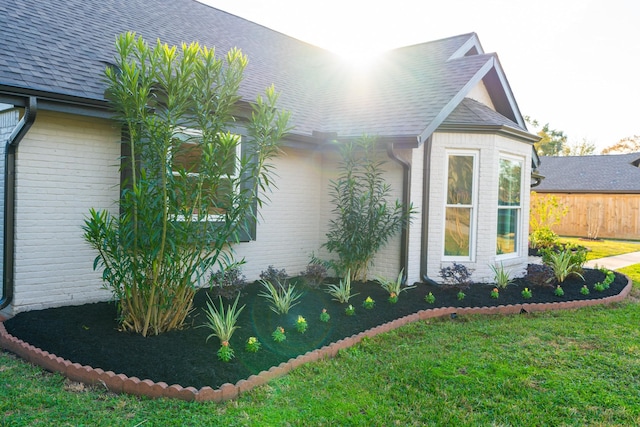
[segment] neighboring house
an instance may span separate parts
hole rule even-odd
[[[528,209],[534,135],[529,134],[496,54],[485,54],[475,33],[471,33],[389,51],[368,74],[351,71],[334,54],[248,21],[191,0],[65,0],[34,2],[8,0],[0,3],[0,102],[16,108],[23,120],[1,135],[10,134],[6,156],[3,262],[3,290],[1,306],[7,316],[26,310],[104,300],[110,297],[92,266],[95,254],[83,240],[81,227],[90,208],[117,210],[119,178],[120,131],[112,120],[104,95],[103,69],[113,61],[115,35],[131,30],[152,42],[158,38],[168,44],[197,41],[223,54],[236,45],[250,58],[241,92],[243,103],[250,102],[272,82],[281,94],[279,107],[290,111],[293,130],[284,141],[284,154],[276,160],[278,178],[269,203],[259,211],[260,220],[250,238],[234,247],[238,256],[247,259],[242,271],[252,280],[270,264],[296,274],[306,267],[312,253],[320,254],[331,212],[328,181],[337,176],[335,144],[367,134],[377,136],[381,154],[388,158],[386,177],[396,196],[419,210],[410,227],[378,253],[372,273],[394,277],[404,268],[410,283],[436,279],[441,268],[457,261],[474,270],[473,280],[491,280],[490,265],[501,263],[515,274],[523,273],[527,264]]]
[[[554,231],[561,235],[591,238],[608,238],[640,240],[640,152],[628,154],[557,157],[542,157],[538,172],[545,177],[539,186],[532,189],[542,196],[546,194],[554,194],[562,204],[568,208],[568,212],[559,225],[553,227]]]

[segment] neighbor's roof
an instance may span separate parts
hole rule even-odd
[[[340,136],[358,136],[364,133],[390,137],[408,137],[423,141],[456,109],[456,116],[469,115],[457,108],[471,89],[482,81],[488,89],[493,104],[503,117],[504,125],[526,132],[525,125],[496,55],[484,53],[476,35],[471,33],[394,50],[383,56],[372,72],[365,75],[353,72],[334,54],[249,21],[192,0],[52,0],[32,2],[5,0],[0,5],[0,102],[14,95],[36,95],[46,102],[103,106],[105,86],[103,75],[105,66],[114,61],[114,42],[117,35],[127,31],[134,31],[151,43],[158,39],[171,45],[194,41],[216,49],[220,55],[238,46],[250,58],[241,91],[242,98],[251,102],[272,83],[281,94],[279,106],[292,112],[291,123],[296,126],[295,133],[310,135],[313,131],[335,132]],[[495,122],[497,117],[484,115],[475,118]]]
[[[545,177],[535,191],[542,192],[600,193],[640,193],[640,152],[630,154],[612,155],[573,156],[559,157],[542,157],[538,172]]]

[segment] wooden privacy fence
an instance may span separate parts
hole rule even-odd
[[[561,204],[568,207],[568,212],[559,225],[554,226],[553,229],[558,235],[597,238],[609,238],[631,240],[640,240],[640,194],[606,194],[596,193],[592,194],[574,193],[569,194],[559,193],[552,193],[558,199]],[[540,197],[546,194],[539,192]]]

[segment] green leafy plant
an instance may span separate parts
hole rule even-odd
[[[433,292],[428,292],[430,293],[425,296],[425,302],[427,302],[429,304],[434,304],[436,300],[435,296],[431,293]]]
[[[382,277],[377,277],[376,280],[380,283],[381,287],[385,290],[390,294],[394,293],[398,297],[400,293],[410,289],[415,288],[415,286],[402,286],[405,282],[404,277],[404,270],[401,270],[399,274],[395,280],[389,280]]]
[[[598,269],[604,274],[605,274],[605,278],[600,282],[597,282],[594,286],[594,290],[601,292],[609,288],[611,284],[615,279],[615,273],[612,271],[605,268],[600,268],[602,269]]]
[[[461,301],[466,297],[466,295],[463,291],[459,291],[457,294],[457,299]]]
[[[375,301],[369,296],[364,300],[363,305],[363,307],[366,309],[373,309],[375,305]]]
[[[326,323],[330,320],[330,316],[326,309],[323,308],[321,313],[320,316],[320,321]]]
[[[568,207],[564,206],[555,195],[547,194],[543,196],[532,191],[530,201],[530,214],[529,218],[530,240],[531,246],[538,249],[554,247],[558,241],[558,235],[552,231],[552,227],[559,224],[564,216],[568,213]]]
[[[554,295],[561,297],[565,295],[564,291],[560,285],[557,285],[554,291]]]
[[[329,224],[329,231],[326,235],[327,242],[322,245],[331,253],[337,254],[339,260],[327,263],[335,270],[337,275],[342,276],[349,270],[352,280],[366,280],[368,269],[377,253],[389,240],[393,236],[407,226],[414,211],[411,206],[404,206],[397,199],[395,203],[388,202],[391,189],[384,176],[384,162],[376,148],[376,141],[373,137],[364,136],[355,142],[348,141],[341,144],[340,149],[341,157],[339,178],[330,182],[330,193],[333,217]]]
[[[84,238],[98,254],[94,262],[94,269],[102,268],[105,287],[111,290],[118,305],[120,329],[152,336],[182,327],[191,308],[197,282],[216,265],[220,270],[234,263],[228,246],[237,241],[256,217],[255,205],[261,205],[272,178],[273,159],[279,152],[278,142],[287,130],[288,115],[275,109],[278,97],[273,87],[257,98],[250,119],[246,124],[247,135],[240,138],[227,131],[229,124],[237,121],[233,115],[240,97],[238,93],[248,59],[237,48],[218,58],[213,50],[195,43],[171,47],[158,41],[153,48],[132,32],[117,37],[115,65],[105,69],[107,97],[115,119],[123,131],[122,173],[125,178],[119,198],[119,215],[113,215],[107,210],[90,210],[83,227]],[[237,148],[241,142],[245,155]]]
[[[495,288],[493,288],[490,294],[491,298],[498,299],[499,297],[499,290],[496,286]]]
[[[233,350],[230,346],[228,341],[222,341],[220,349],[217,351],[217,355],[220,360],[224,362],[229,362],[234,356],[234,352]]]
[[[208,299],[205,311],[207,322],[202,326],[211,329],[212,333],[205,339],[207,341],[214,336],[219,338],[222,346],[218,352],[218,357],[224,361],[229,361],[233,356],[233,350],[229,347],[229,342],[233,334],[238,327],[236,326],[237,320],[240,314],[245,307],[244,305],[239,308],[237,306],[240,294],[237,296],[233,304],[228,306],[226,310],[220,297],[219,300],[219,307],[216,307],[207,294]]]
[[[333,298],[335,300],[341,303],[348,303],[349,299],[358,294],[351,294],[351,276],[348,270],[344,278],[340,280],[338,285],[332,284],[328,285],[328,288],[326,292],[330,294]]]
[[[257,338],[252,336],[248,338],[245,347],[246,352],[255,353],[259,351],[261,347],[261,343],[259,342]]]
[[[391,292],[388,298],[388,302],[392,304],[394,304],[398,302],[398,296],[395,292]]]
[[[307,321],[306,320],[303,316],[299,315],[296,321],[296,330],[300,333],[305,333],[308,327]]]
[[[345,313],[347,316],[351,316],[355,315],[355,309],[351,304],[345,308]]]
[[[496,283],[497,287],[503,289],[507,287],[512,281],[511,275],[510,271],[505,269],[502,263],[498,266],[490,265],[490,267],[494,274],[494,282]]]
[[[275,287],[270,281],[264,280],[259,280],[265,291],[259,293],[259,296],[263,297],[269,301],[271,310],[278,314],[287,314],[291,308],[300,303],[298,300],[302,297],[303,293],[295,290],[295,285],[288,284],[282,285],[279,281]]]
[[[275,342],[279,343],[284,341],[286,340],[286,336],[284,328],[278,326],[274,331],[272,334],[272,338]]]
[[[581,273],[583,264],[586,260],[586,250],[583,248],[577,248],[573,249],[569,248],[565,248],[564,250],[557,251],[548,249],[544,250],[542,259],[544,264],[550,267],[553,271],[554,277],[549,280],[550,281],[554,279],[560,284],[564,282],[568,276],[575,275],[584,280],[584,278]]]
[[[526,287],[521,292],[522,297],[526,299],[530,299],[532,297],[532,293],[530,289]]]
[[[589,295],[590,293],[588,286],[585,283],[580,290],[580,293],[583,295]]]

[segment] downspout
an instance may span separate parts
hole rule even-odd
[[[423,282],[433,285],[439,284],[427,275],[427,258],[428,248],[429,226],[428,224],[430,208],[430,189],[431,167],[432,145],[432,136],[429,136],[424,145],[425,149],[424,157],[423,170],[424,175],[423,182],[423,194],[422,217],[421,250],[420,273]]]
[[[387,144],[387,153],[388,157],[402,166],[403,170],[402,197],[402,204],[405,210],[409,212],[410,206],[411,182],[410,178],[411,172],[411,164],[398,156],[394,149],[393,142]],[[403,227],[401,232],[400,265],[401,269],[406,274],[408,274],[408,261],[409,239],[409,229],[408,231],[409,223],[407,226]]]
[[[36,119],[37,109],[37,97],[30,96],[23,116],[11,134],[5,146],[4,163],[4,230],[3,275],[2,296],[0,300],[0,310],[4,309],[12,302],[14,287],[14,276],[15,210],[15,155],[19,144],[31,127]]]

